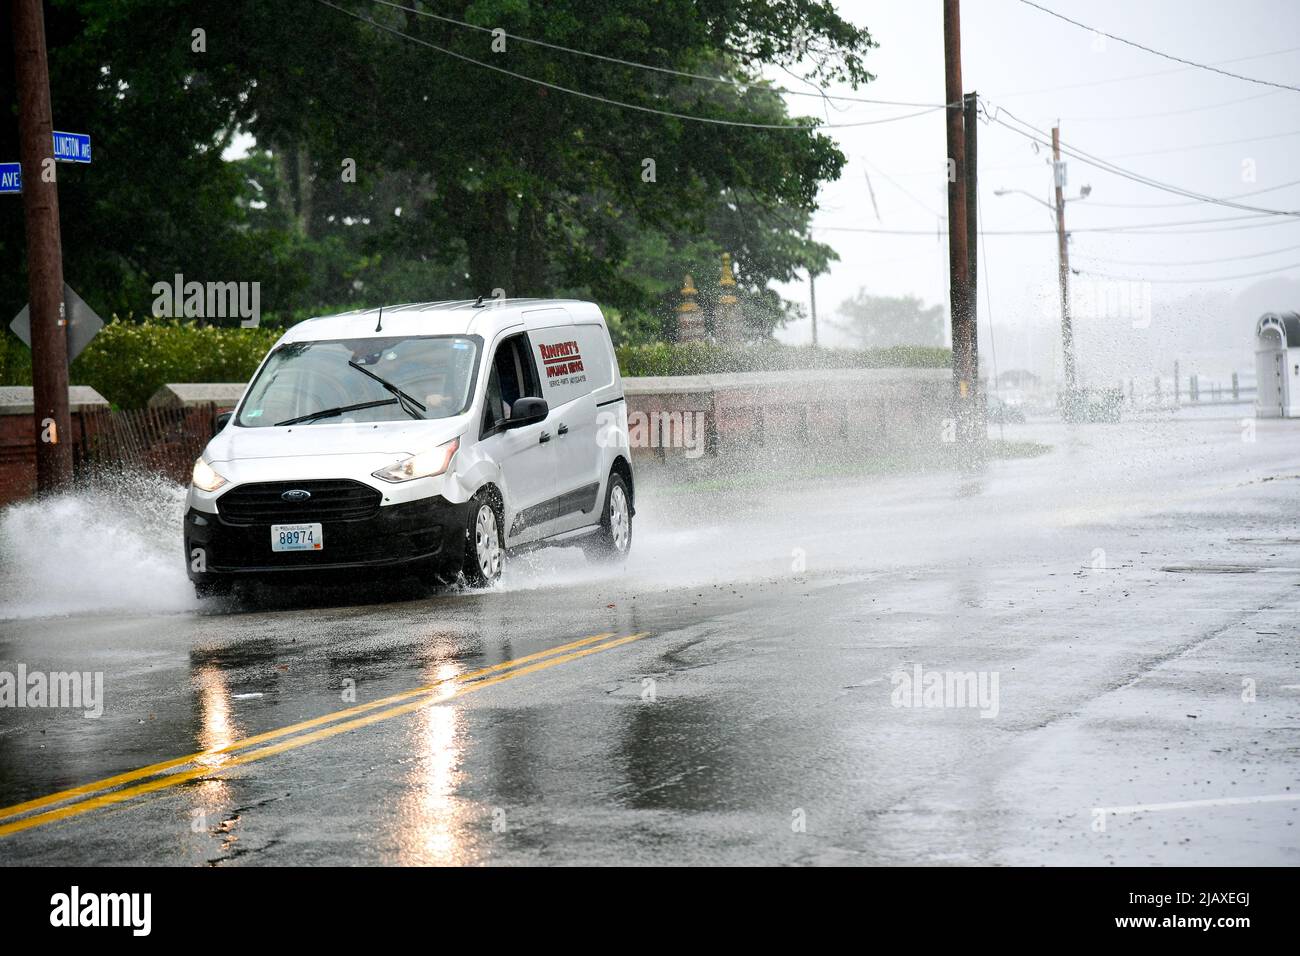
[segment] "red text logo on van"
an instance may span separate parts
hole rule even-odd
[[[568,341],[554,344],[540,344],[539,348],[548,380],[584,371],[580,350],[577,341]]]

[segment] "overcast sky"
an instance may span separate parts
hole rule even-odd
[[[963,86],[1044,131],[1060,120],[1062,141],[1151,178],[1221,198],[1300,179],[1300,94],[1193,69],[1094,35],[1015,0],[967,0],[962,10]],[[876,235],[827,230],[814,233],[837,249],[842,260],[817,281],[818,312],[826,317],[861,286],[880,295],[916,294],[929,303],[947,303],[947,239],[933,234],[946,204],[942,166],[946,154],[943,112],[878,125],[831,130],[849,160],[840,181],[824,186],[814,226],[931,231],[929,236]],[[1188,201],[1072,160],[1068,164],[1068,197],[1091,184],[1090,198],[1066,205],[1073,268],[1153,280],[1212,279],[1300,264],[1300,222],[1291,219],[1254,229],[1251,221],[1185,226],[1183,235],[1124,235],[1083,232],[1090,228],[1247,216],[1245,212],[1205,203],[1140,208]],[[1300,85],[1300,4],[1292,0],[1041,0],[1044,5],[1097,28],[1175,55],[1263,79]],[[878,78],[857,95],[940,104],[944,96],[942,4],[939,0],[845,0],[837,5],[843,16],[869,29],[879,45],[867,62]],[[1003,332],[1004,368],[1013,360],[1029,323],[1046,334],[1060,322],[1056,302],[1045,295],[1056,283],[1056,246],[1053,234],[988,237],[979,277],[991,299],[994,330]],[[1021,189],[1048,200],[1052,182],[1046,148],[1035,153],[1030,141],[996,124],[979,126],[980,190],[985,230],[1054,229],[1050,211],[1022,195],[994,197],[995,188]],[[845,124],[914,110],[842,103],[827,113],[815,98],[789,98],[792,112]],[[1269,208],[1300,209],[1300,185],[1240,200]],[[1155,307],[1199,290],[1197,285],[1152,281],[1148,288]],[[1232,295],[1263,279],[1199,283],[1205,292]],[[809,323],[793,323],[781,336],[790,341],[808,341]],[[807,282],[782,287],[784,296],[807,303]],[[980,289],[981,333],[988,327],[989,303]],[[870,175],[879,212],[874,212],[865,176]],[[1300,266],[1280,275],[1300,280]],[[1287,301],[1276,308],[1300,308],[1300,302]]]

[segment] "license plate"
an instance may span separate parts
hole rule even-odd
[[[273,552],[310,550],[321,551],[323,544],[322,527],[321,523],[307,523],[303,524],[280,524],[271,526],[271,546]]]

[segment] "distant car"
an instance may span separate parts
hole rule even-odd
[[[989,422],[1001,424],[1023,424],[1026,420],[1025,414],[1022,408],[1009,404],[998,396],[990,394],[987,398],[987,417]]]
[[[1079,389],[1072,401],[1067,398],[1065,393],[1058,397],[1058,403],[1063,419],[1068,422],[1117,423],[1121,421],[1125,398],[1122,388],[1107,388]]]
[[[408,305],[312,319],[290,328],[269,352],[238,405],[194,466],[183,529],[188,573],[200,597],[224,593],[240,578],[280,583],[318,572],[369,572],[485,586],[499,577],[506,552],[543,543],[580,543],[594,558],[621,559],[630,549],[634,498],[627,415],[622,383],[605,319],[597,306],[586,302],[526,299]]]

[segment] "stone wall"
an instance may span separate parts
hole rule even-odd
[[[944,369],[852,369],[629,378],[624,379],[634,460],[641,464],[707,457],[722,458],[769,449],[847,450],[856,455],[894,452],[940,441],[949,406],[951,371]],[[35,449],[30,388],[0,388],[0,505],[29,496],[35,488]],[[235,406],[245,387],[242,383],[164,385],[149,403],[154,407]],[[91,388],[71,388],[74,441],[80,424],[80,411],[105,409],[108,403]]]
[[[952,373],[946,369],[855,369],[633,378],[624,379],[634,456],[637,460],[726,456],[736,451],[772,447],[847,448],[891,451],[939,441],[949,406]]]
[[[32,387],[7,386],[0,388],[0,506],[28,497],[35,492],[36,470],[35,466],[36,446],[33,394]],[[69,392],[73,435],[59,437],[66,441],[75,441],[81,425],[81,412],[107,409],[110,405],[96,390],[85,386],[71,386]]]

